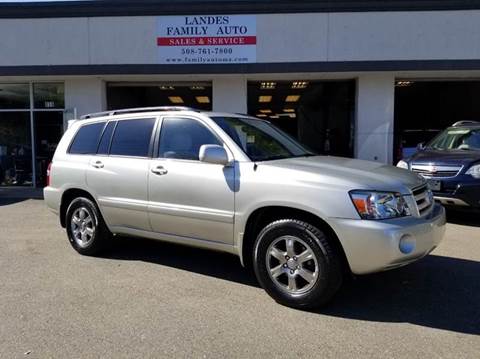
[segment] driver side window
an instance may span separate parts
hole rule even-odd
[[[189,160],[199,160],[199,151],[201,146],[208,144],[222,145],[214,134],[200,122],[192,119],[184,118],[164,118],[161,126],[158,158],[169,158]]]

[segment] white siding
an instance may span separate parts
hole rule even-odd
[[[394,12],[286,14],[257,15],[257,62],[349,61],[368,60],[420,60],[443,59],[480,59],[480,10],[464,11]],[[157,62],[156,16],[131,17],[56,18],[46,19],[0,19],[0,66],[87,64],[153,64]]]

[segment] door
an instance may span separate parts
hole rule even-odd
[[[46,185],[46,176],[47,168],[53,157],[54,153],[63,133],[63,112],[59,111],[36,111],[34,114],[34,128],[35,150],[36,172],[36,185],[42,187]]]
[[[199,120],[191,118],[185,118],[165,117],[162,122],[158,145],[157,158],[151,160],[149,178],[149,211],[151,227],[155,232],[171,235],[175,235],[194,239],[233,244],[234,196],[234,167],[199,162],[199,148],[205,144],[214,144],[223,145],[220,139],[204,124]]]
[[[103,214],[110,228],[120,233],[130,229],[150,231],[147,209],[148,205],[147,199],[148,184],[149,158],[152,150],[151,143],[152,135],[156,120],[155,118],[139,118],[109,122],[104,131],[98,147],[97,156],[92,156],[87,172],[87,185],[95,192]]]

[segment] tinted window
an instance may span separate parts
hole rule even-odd
[[[108,154],[109,147],[112,134],[115,127],[116,122],[109,122],[103,133],[102,137],[99,144],[97,154]]]
[[[195,160],[199,160],[199,150],[202,145],[207,144],[213,144],[222,145],[210,130],[196,120],[181,118],[168,118],[163,120],[160,138],[159,151],[159,157]]]
[[[95,154],[97,149],[98,141],[105,123],[106,122],[101,122],[82,126],[78,131],[70,147],[69,153],[74,154]]]
[[[428,147],[439,150],[480,150],[480,130],[475,129],[461,128],[449,128],[443,132],[431,141],[427,146]]]
[[[110,153],[112,155],[147,157],[148,155],[152,131],[156,120],[152,118],[150,119],[143,119],[118,121],[112,141]]]
[[[245,118],[213,117],[212,119],[240,146],[252,161],[262,161],[296,157],[312,156],[313,154],[306,149],[294,139],[269,123],[265,121]]]

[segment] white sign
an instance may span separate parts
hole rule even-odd
[[[256,15],[200,15],[198,16],[160,16],[157,20],[157,33],[158,61],[162,64],[180,64],[247,63],[256,62]]]

